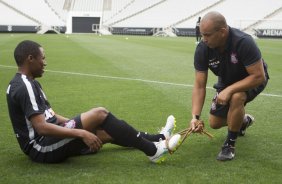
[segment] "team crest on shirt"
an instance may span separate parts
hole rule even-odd
[[[235,53],[231,53],[231,61],[230,59],[231,63],[236,64],[238,63],[237,54]]]
[[[73,120],[71,120],[67,122],[64,124],[64,127],[72,129],[76,127],[76,122]]]

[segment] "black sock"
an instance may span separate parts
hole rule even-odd
[[[235,143],[238,135],[238,132],[235,132],[228,130],[228,135],[226,140],[224,144],[225,145],[232,145],[230,146],[235,147]]]
[[[164,140],[166,139],[164,135],[162,134],[149,134],[146,132],[138,132],[140,133],[139,136],[145,139],[146,139],[151,142],[159,142],[160,140]],[[129,144],[125,142],[121,142],[117,143],[115,140],[111,143],[126,147],[131,147],[131,145],[127,145]]]
[[[107,117],[101,126],[114,140],[113,143],[121,146],[132,147],[136,148],[142,151],[147,155],[152,156],[156,153],[157,149],[154,143],[150,142],[149,140],[145,139],[141,136],[140,132],[137,131],[131,126],[124,121],[118,119],[113,115],[110,112]]]
[[[146,132],[140,132],[141,137],[143,137],[143,138],[148,140],[152,142],[158,142],[161,140],[159,139],[164,140],[165,140],[165,136],[162,134],[149,134]]]

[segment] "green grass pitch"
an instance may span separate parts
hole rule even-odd
[[[25,39],[29,39],[39,42],[44,48],[48,65],[43,77],[39,79],[55,112],[68,117],[72,117],[93,107],[103,106],[138,129],[152,133],[156,132],[163,126],[168,115],[173,114],[177,120],[177,131],[186,128],[191,117],[191,92],[194,78],[193,57],[195,46],[195,38],[173,38],[125,36],[71,35],[0,34],[0,124],[0,184],[29,183],[71,183],[75,184],[86,183],[164,183],[184,183],[280,183],[282,179],[281,135],[282,107],[282,41],[277,39],[256,39],[257,43],[261,49],[263,57],[269,65],[270,81],[263,94],[247,106],[246,111],[255,116],[256,120],[253,126],[248,129],[245,137],[239,138],[236,144],[236,156],[233,161],[221,163],[215,159],[226,136],[226,127],[215,131],[206,124],[206,129],[215,136],[212,140],[203,135],[191,135],[174,155],[168,157],[165,163],[158,165],[152,164],[142,152],[133,149],[123,148],[111,144],[105,145],[101,151],[95,155],[71,158],[60,164],[40,164],[32,162],[21,152],[13,132],[8,115],[5,95],[8,83],[16,71],[16,67],[13,57],[13,51],[17,43]],[[210,102],[215,90],[208,88],[207,97],[202,116],[203,120],[207,122]],[[216,80],[211,73],[208,83],[210,88]]]

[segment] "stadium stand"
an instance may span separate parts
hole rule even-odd
[[[19,30],[25,32],[24,29],[30,29],[30,32],[39,32],[43,33],[49,30],[53,30],[58,33],[63,32],[72,33],[72,25],[73,17],[84,17],[88,18],[92,17],[96,18],[95,29],[92,28],[92,32],[103,34],[126,34],[149,35],[172,36],[195,36],[195,24],[199,16],[202,16],[209,11],[219,11],[225,16],[229,25],[253,34],[257,34],[261,30],[269,29],[278,30],[282,30],[282,1],[280,0],[218,0],[123,0],[23,0],[0,0],[0,10],[2,15],[9,15],[0,17],[0,32],[9,32]],[[255,9],[259,10],[254,13],[249,9]]]
[[[271,15],[276,12],[276,13],[280,13],[276,10],[280,10],[282,6],[282,1],[272,0],[267,1],[263,0],[258,0],[254,2],[250,0],[249,1],[243,0],[236,0],[236,2],[229,0],[222,0],[214,6],[206,8],[205,10],[198,13],[186,20],[173,25],[179,29],[183,28],[187,28],[195,26],[195,22],[196,22],[198,17],[203,15],[210,11],[217,11],[223,13],[229,25],[245,31],[251,34],[255,33],[253,30],[263,22],[262,20],[268,17],[272,19]],[[256,13],[252,13],[252,11],[250,11],[250,7],[254,7],[258,10]],[[282,29],[281,25],[279,29]],[[267,2],[267,7],[266,5]]]
[[[250,0],[238,0],[234,1],[230,0],[224,0],[216,6],[209,8],[202,12],[197,14],[193,19],[190,19],[182,23],[177,25],[177,27],[189,27],[194,26],[198,16],[202,16],[208,12],[209,11],[218,11],[222,13],[226,17],[227,21],[230,26],[235,27],[242,29],[246,28],[247,27],[255,22],[262,19],[267,15],[282,7],[282,1],[272,0],[256,0],[255,2]],[[254,8],[258,10],[253,13],[250,10],[250,8]],[[266,5],[267,2],[267,7]]]
[[[181,19],[195,13],[200,9],[204,9],[204,8],[213,4],[219,0],[199,0],[195,4],[193,0],[166,0],[154,7],[135,15],[128,19],[124,19],[123,21],[119,21],[111,26],[116,27],[146,27],[155,28],[154,34],[159,34],[158,31],[160,31],[161,35],[173,35],[173,29],[169,26]],[[142,3],[142,1],[140,0],[137,2]],[[193,6],[190,5],[193,4]]]
[[[258,29],[281,29],[282,27],[282,7],[280,8],[272,14],[267,17],[265,17],[265,18],[261,20],[257,20],[256,25],[253,25]]]
[[[179,0],[165,0],[160,4],[137,15],[129,19],[124,20],[115,24],[113,24],[113,26],[120,27],[130,26],[131,27],[166,27],[172,24],[180,19],[196,12],[197,10],[205,8],[205,7],[218,1],[219,0],[198,0],[197,3],[193,3],[193,0],[185,0],[187,1]],[[141,0],[139,0],[135,4],[138,2],[139,7],[141,2]],[[192,4],[194,5],[192,7],[191,4]]]
[[[0,6],[0,11],[2,15],[9,15],[8,19],[7,16],[0,16],[0,19],[1,25],[21,25],[34,26],[38,25],[38,21],[32,19],[20,12],[15,9],[14,9],[8,5],[4,5],[6,6]]]
[[[51,30],[55,31],[59,31],[60,26],[65,26],[65,22],[62,21],[44,0],[27,0],[23,1],[7,0],[1,0],[1,7],[5,6],[18,13],[12,19],[9,13],[7,17],[10,22],[12,22],[8,25],[19,25],[15,20],[18,18],[26,17],[36,23],[37,28],[38,27],[37,31],[40,33],[44,33]]]
[[[68,1],[58,0],[45,0],[45,1],[47,4],[58,17],[64,22],[66,22],[68,12],[71,8],[71,1],[67,0]]]
[[[136,0],[132,2],[130,6],[129,6],[125,9],[119,14],[111,19],[111,22],[107,23],[110,25],[108,26],[114,26],[121,27],[123,26],[119,26],[116,24],[123,22],[127,22],[127,20],[131,20],[134,19],[140,15],[144,15],[147,12],[151,10],[155,9],[167,0],[142,0],[144,1],[138,0]],[[142,23],[147,20],[146,19],[142,19],[142,21],[138,23],[141,27],[143,26]],[[145,26],[148,27],[153,27],[151,26]],[[134,24],[133,26],[130,27],[134,27]],[[131,25],[130,22],[129,25]]]
[[[82,11],[86,12],[93,11],[101,11],[101,10],[103,6],[103,0],[82,0],[84,1],[78,0],[74,0],[73,3],[74,3],[73,6],[72,11]]]
[[[131,6],[132,2],[133,4],[135,0],[121,0],[119,1],[104,1],[105,5],[104,4],[103,15],[103,20],[102,24],[104,25],[108,25],[118,16],[130,6]]]

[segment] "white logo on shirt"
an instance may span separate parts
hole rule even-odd
[[[231,53],[231,63],[236,64],[238,63],[237,54],[235,53]]]
[[[217,66],[221,63],[220,62],[219,60],[211,59],[213,60],[209,60],[209,66],[213,68],[219,67]]]
[[[47,120],[53,117],[54,115],[55,117],[55,114],[53,110],[51,109],[53,108],[48,108],[50,109],[46,109],[45,112],[45,120]]]

